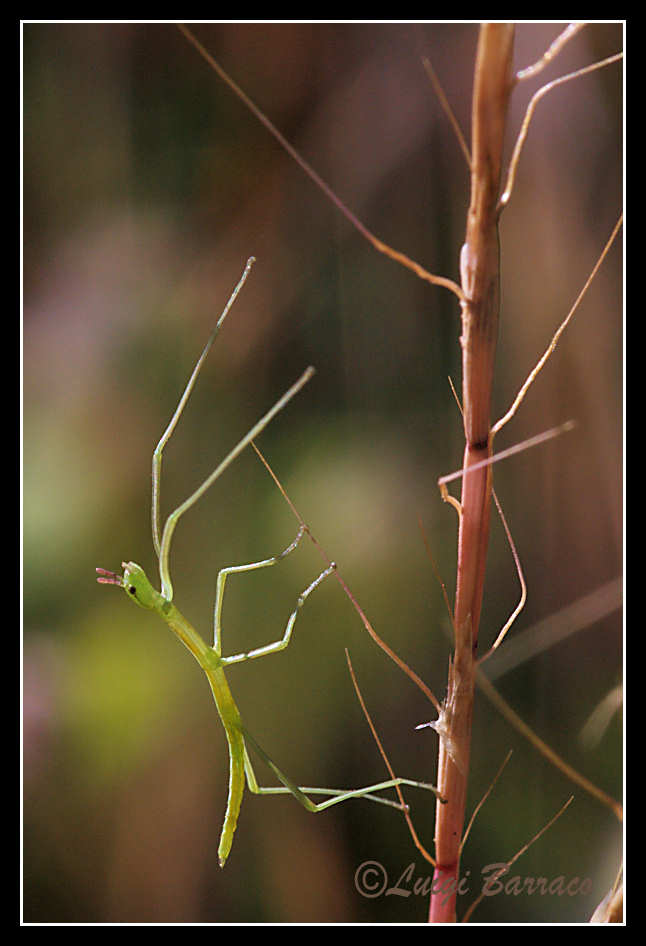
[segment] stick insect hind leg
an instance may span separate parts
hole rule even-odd
[[[261,795],[292,794],[309,812],[318,813],[335,804],[354,798],[364,798],[402,810],[402,804],[372,793],[402,785],[423,788],[437,793],[435,787],[430,784],[403,778],[390,779],[357,790],[327,788],[307,786],[298,786],[282,772],[245,727],[240,722],[239,726],[245,739],[258,755],[274,773],[282,785],[267,787],[258,784],[246,745],[244,751],[244,764],[247,786],[252,793]],[[221,626],[224,592],[227,578],[232,574],[247,572],[277,564],[296,549],[308,528],[303,523],[290,545],[278,555],[258,562],[224,568],[218,574],[214,612],[214,650],[221,656]],[[288,646],[298,614],[308,597],[336,568],[334,561],[300,594],[295,607],[290,615],[282,638],[270,644],[228,657],[221,657],[223,667],[282,651]],[[318,804],[311,801],[305,793],[333,796]]]
[[[215,702],[226,732],[230,756],[230,773],[228,803],[219,846],[219,863],[223,867],[230,851],[241,805],[245,781],[251,793],[261,795],[291,794],[308,812],[318,813],[335,804],[354,798],[363,798],[401,810],[406,810],[406,806],[374,793],[402,785],[417,787],[437,792],[433,785],[402,778],[394,778],[355,790],[299,786],[283,773],[257,742],[243,723],[230,691],[224,672],[225,667],[281,651],[288,646],[298,613],[309,596],[337,567],[332,563],[301,593],[289,618],[282,638],[270,644],[230,657],[222,657],[219,651],[221,644],[221,619],[223,598],[226,581],[229,575],[271,566],[278,563],[295,550],[306,531],[303,524],[292,543],[281,554],[258,562],[222,569],[218,575],[214,618],[216,646],[210,649],[217,664],[213,668],[203,665],[211,686]],[[277,786],[266,787],[259,784],[250,759],[247,743],[268,766],[281,784]],[[305,793],[332,796],[317,804]]]

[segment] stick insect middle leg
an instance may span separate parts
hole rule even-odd
[[[301,525],[293,541],[280,554],[258,562],[224,568],[220,570],[217,580],[215,605],[214,610],[214,650],[221,657],[221,617],[226,580],[231,574],[251,571],[275,565],[296,549],[306,531],[306,525]],[[283,637],[279,640],[262,647],[221,659],[224,666],[284,650],[288,646],[298,613],[308,597],[336,567],[335,563],[331,563],[299,596],[296,606],[289,617]]]
[[[252,793],[262,795],[290,794],[311,813],[318,813],[333,805],[352,798],[364,798],[402,810],[402,804],[374,793],[401,785],[407,785],[435,791],[433,785],[404,778],[393,778],[356,790],[302,786],[298,786],[284,774],[256,741],[247,728],[240,725],[245,740],[273,772],[281,785],[268,787],[259,785],[245,744],[244,753],[244,767],[247,785]],[[297,547],[307,530],[306,526],[302,524],[293,541],[280,554],[258,562],[224,568],[218,573],[214,621],[214,649],[221,656],[221,623],[223,600],[226,581],[229,575],[271,566],[280,562]],[[298,597],[296,605],[289,618],[282,638],[267,645],[229,657],[222,658],[223,666],[239,663],[283,650],[288,646],[298,613],[309,596],[336,568],[336,563],[331,563]],[[317,804],[307,797],[306,793],[333,796]]]

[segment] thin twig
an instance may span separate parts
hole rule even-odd
[[[471,475],[476,471],[508,457],[524,451],[571,430],[575,427],[574,421],[570,420],[562,424],[534,436],[503,450],[469,466],[468,469],[461,469],[442,476],[438,480],[438,485],[440,486],[461,478],[467,474]]]
[[[460,846],[460,853],[463,850],[472,827],[479,812],[488,797],[495,786],[499,778],[511,757],[513,750],[509,750],[506,756],[493,779],[488,788],[478,803],[473,812],[462,838]]]
[[[465,157],[468,169],[471,167],[471,157],[467,143],[456,117],[444,92],[437,76],[429,59],[423,56],[422,62],[432,84],[436,95],[451,124],[461,149]]]
[[[476,685],[493,704],[505,719],[545,757],[568,778],[586,791],[611,810],[619,820],[623,820],[623,807],[611,797],[596,786],[559,756],[528,726],[504,699],[490,680],[478,667],[476,671]],[[442,579],[438,577],[444,592],[446,607],[453,624],[453,616]],[[516,618],[520,609],[518,605],[503,629],[506,632]],[[470,828],[470,824],[462,840],[461,851]],[[427,552],[432,560],[424,532],[422,529]],[[524,589],[526,586],[520,570],[519,575]],[[481,664],[489,654],[485,654],[477,664]],[[496,496],[496,503],[502,517],[502,511]],[[511,542],[511,536],[506,526],[508,540]]]
[[[345,652],[349,670],[356,694],[362,710],[370,728],[372,735],[386,766],[392,780],[397,779],[378,735],[359,688],[347,648]],[[408,806],[406,805],[399,784],[395,787],[413,842],[424,858],[435,867],[435,861],[419,839],[409,814]]]
[[[539,737],[519,716],[504,699],[498,691],[481,670],[476,670],[476,677],[478,686],[481,691],[493,704],[508,722],[519,732],[546,758],[567,777],[612,811],[619,821],[623,821],[623,808],[621,804],[591,782],[566,762]]]
[[[435,707],[437,712],[441,713],[441,704],[430,689],[412,669],[378,635],[341,575],[337,565],[334,574],[363,623],[365,628],[375,642],[424,694]],[[253,448],[299,522],[305,529],[312,542],[317,549],[328,566],[332,565],[332,561],[311,531],[300,514],[268,462],[255,443],[252,443]]]
[[[509,869],[529,848],[533,844],[556,822],[574,800],[574,795],[570,797],[554,816],[534,835],[532,839],[528,842],[498,871],[488,879],[489,885],[509,870]],[[485,895],[486,885],[483,885],[483,889],[480,894],[469,907],[462,918],[462,922],[466,923],[479,903],[480,903]]]
[[[499,646],[523,609],[527,599],[527,588],[519,556],[517,552],[513,538],[499,501],[495,491],[492,488],[492,494],[505,531],[508,543],[512,552],[521,589],[521,595],[518,603],[502,628],[492,646],[478,661],[479,665],[483,663]]]
[[[513,418],[529,389],[551,355],[555,349],[562,334],[569,323],[611,247],[623,222],[623,212],[614,227],[611,235],[584,285],[567,315],[554,334],[548,347],[526,379],[519,391],[513,403],[505,415],[496,422],[491,429],[492,438],[497,433]]]
[[[540,59],[535,63],[516,73],[516,81],[521,81],[529,79],[536,75],[546,67],[558,54],[562,49],[586,24],[584,23],[572,23],[567,26],[552,43]]]
[[[256,117],[318,187],[346,218],[375,249],[412,271],[423,280],[450,290],[461,302],[464,298],[462,288],[451,279],[433,274],[401,252],[394,249],[374,235],[339,198],[332,189],[297,151],[253,101],[243,91],[184,24],[178,23],[177,27],[217,74]]]
[[[499,250],[497,208],[508,103],[513,83],[511,70],[514,36],[513,24],[487,23],[480,26],[475,72],[472,111],[471,192],[464,245],[461,251],[460,265],[463,294],[461,340],[463,377],[462,403],[464,414],[465,450],[463,468],[469,472],[462,483],[454,621],[455,651],[449,664],[447,694],[439,723],[441,728],[437,784],[448,804],[436,807],[435,854],[438,865],[434,872],[429,914],[429,922],[454,922],[460,863],[460,839],[463,832],[471,740],[476,652],[482,602],[490,520],[491,468],[471,469],[491,455],[490,428],[491,399],[499,312]]]
[[[429,559],[436,578],[441,587],[445,604],[450,620],[452,627],[454,622],[453,614],[445,583],[442,579],[435,561],[431,552],[430,545],[421,518],[418,518],[418,523],[427,555]]]
[[[513,188],[517,168],[521,152],[528,133],[529,126],[538,102],[551,90],[569,81],[616,62],[623,57],[623,53],[618,53],[603,60],[592,64],[558,78],[541,87],[533,96],[527,109],[515,146],[508,170],[507,181],[499,202],[498,211],[500,212],[509,201]]]

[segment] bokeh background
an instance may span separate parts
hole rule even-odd
[[[258,261],[215,346],[165,458],[162,498],[166,513],[183,500],[309,363],[317,376],[261,436],[260,446],[380,634],[443,698],[449,650],[447,613],[419,525],[452,598],[456,548],[456,513],[438,499],[437,477],[461,466],[461,422],[446,378],[460,379],[459,310],[453,297],[377,254],[313,185],[171,24],[28,24],[23,26],[24,128],[24,371],[23,908],[26,922],[424,921],[428,905],[412,884],[430,874],[397,812],[357,800],[313,818],[290,798],[245,798],[230,860],[220,871],[216,851],[227,791],[227,745],[200,670],[160,622],[93,580],[95,565],[115,569],[127,558],[156,573],[150,534],[150,458],[200,350],[250,254]],[[569,635],[495,680],[506,699],[566,759],[616,798],[622,795],[622,714],[615,714],[600,740],[586,749],[578,736],[594,708],[621,679],[622,457],[622,240],[617,241],[547,369],[497,443],[500,449],[573,417],[577,430],[497,466],[495,482],[524,566],[530,599],[509,641],[547,622],[595,591],[601,603]],[[195,24],[194,33],[371,230],[430,269],[456,279],[469,192],[466,163],[420,62],[428,56],[467,135],[477,24]],[[519,168],[516,191],[502,221],[502,309],[493,415],[502,415],[571,305],[611,231],[622,205],[622,67],[618,64],[558,89],[539,105]],[[343,651],[348,647],[365,698],[398,775],[434,781],[438,737],[414,726],[435,716],[425,698],[373,643],[333,578],[309,599],[287,652],[230,670],[231,685],[248,726],[284,771],[301,783],[355,787],[386,776],[353,690]],[[538,756],[480,696],[476,703],[469,809],[479,801],[510,747],[515,753],[474,826],[463,860],[473,882],[460,911],[473,899],[482,867],[508,859],[540,829],[574,790],[576,802],[512,869],[522,876],[591,878],[587,897],[497,897],[482,904],[473,919],[485,921],[584,921],[610,886],[621,859],[621,830],[613,816]],[[178,526],[171,559],[177,605],[208,637],[217,569],[275,554],[292,540],[298,523],[254,455],[248,450]],[[297,595],[323,567],[315,549],[305,544],[279,568],[231,579],[225,603],[224,652],[232,653],[278,639]],[[547,71],[514,93],[509,148],[531,95],[544,81],[622,49],[621,25],[587,26]],[[481,639],[491,642],[518,599],[518,581],[501,526],[494,521]],[[382,863],[392,886],[412,862],[411,895],[365,898],[355,888],[355,872],[367,859]],[[559,31],[557,24],[523,24],[517,30],[516,67],[535,62]],[[418,834],[432,848],[433,798],[408,791]]]

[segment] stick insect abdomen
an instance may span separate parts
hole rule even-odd
[[[232,695],[222,667],[218,665],[212,669],[205,669],[211,687],[218,712],[223,724],[228,742],[230,763],[229,770],[229,789],[227,806],[218,849],[219,865],[223,867],[230,852],[242,802],[245,784],[245,744],[240,715]],[[217,660],[217,655],[211,650]]]
[[[223,867],[230,852],[242,802],[245,784],[244,758],[245,748],[244,738],[237,727],[225,723],[224,726],[228,742],[230,763],[229,770],[229,788],[227,806],[219,843],[218,851],[219,865]]]
[[[163,618],[197,659],[208,677],[216,706],[224,727],[228,744],[230,761],[228,801],[218,849],[219,863],[223,867],[230,852],[241,806],[245,784],[244,760],[245,756],[245,745],[240,715],[230,690],[220,658],[213,648],[207,645],[202,638],[170,601],[162,611]]]

